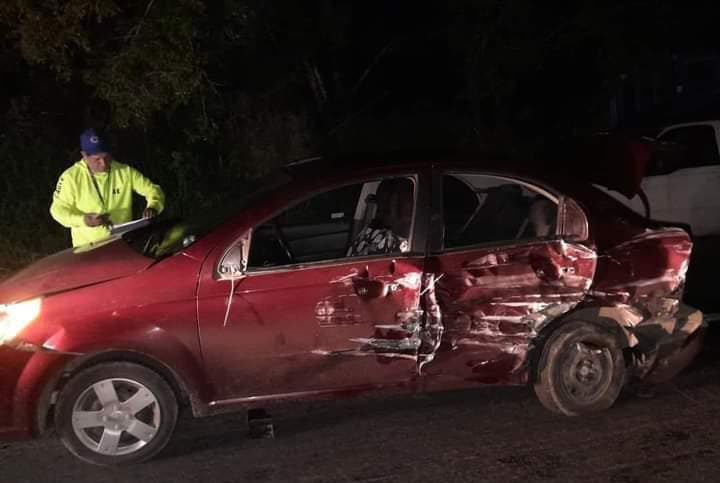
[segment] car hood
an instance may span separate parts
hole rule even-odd
[[[131,275],[144,270],[154,263],[154,260],[137,254],[122,238],[113,238],[91,246],[68,249],[39,260],[0,284],[0,304],[6,304],[38,296],[50,294],[99,283]]]

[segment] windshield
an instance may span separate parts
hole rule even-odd
[[[254,181],[246,183],[236,190],[243,194],[236,197],[228,196],[222,197],[216,201],[196,208],[186,217],[182,218],[156,219],[149,225],[127,233],[121,237],[140,254],[156,259],[160,259],[172,255],[194,243],[209,233],[243,208],[248,206],[267,193],[275,190],[287,184],[292,179],[287,173],[280,171]]]

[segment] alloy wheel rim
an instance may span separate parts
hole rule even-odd
[[[75,434],[85,447],[96,453],[108,456],[120,456],[134,453],[149,444],[155,437],[162,421],[161,409],[156,397],[145,385],[133,380],[122,378],[110,378],[95,382],[78,397],[74,405],[72,415],[72,426]]]

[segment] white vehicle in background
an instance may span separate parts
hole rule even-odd
[[[663,129],[653,141],[653,153],[640,181],[640,188],[631,199],[616,191],[611,191],[601,186],[597,186],[639,213],[661,221],[678,223],[688,227],[693,237],[694,247],[685,289],[685,300],[702,309],[708,322],[720,322],[720,301],[714,283],[720,270],[720,251],[717,246],[720,241],[720,120],[670,125]],[[642,197],[643,192],[646,196],[647,206]]]
[[[641,185],[642,190],[646,194],[651,218],[659,220],[689,225],[694,237],[703,237],[711,235],[720,235],[720,120],[670,125],[663,129],[655,140],[664,145],[674,145],[680,148],[671,155],[657,153],[651,159]],[[641,197],[637,195],[630,199],[617,192],[609,191],[609,193],[639,213],[646,215],[646,207]]]

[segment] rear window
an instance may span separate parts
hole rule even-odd
[[[629,239],[645,231],[645,229],[651,227],[654,223],[595,186],[585,183],[580,183],[566,180],[565,183],[555,184],[562,192],[578,201],[588,216],[590,228],[590,234],[599,249],[603,249]]]
[[[556,235],[557,221],[557,203],[544,195],[515,180],[494,176],[469,172],[456,172],[445,175],[443,179],[443,214],[445,226],[444,246],[450,249],[489,243],[493,244],[550,237]]]

